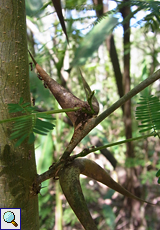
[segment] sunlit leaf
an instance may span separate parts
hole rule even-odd
[[[114,28],[117,24],[118,23],[118,19],[114,17],[109,17],[111,18],[105,18],[95,26],[93,28],[84,38],[82,42],[76,50],[75,52],[75,56],[73,61],[71,64],[72,68],[73,66],[77,66],[84,65],[89,57],[91,57],[94,52],[98,50],[99,47],[103,42],[106,38],[107,36],[111,34]]]

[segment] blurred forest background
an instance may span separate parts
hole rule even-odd
[[[78,70],[79,66],[87,82],[95,92],[100,105],[100,113],[106,109],[127,92],[159,68],[160,54],[160,32],[159,28],[160,20],[160,13],[157,14],[157,5],[152,4],[155,8],[148,7],[147,3],[154,3],[154,1],[131,1],[89,0],[61,0],[69,41],[69,46],[52,3],[48,0],[26,0],[27,27],[28,47],[38,63],[57,81],[83,100],[85,94],[83,90],[81,77]],[[159,160],[160,152],[159,138],[151,137],[144,140],[134,142],[127,144],[117,145],[104,150],[89,154],[87,157],[94,160],[107,170],[114,179],[134,194],[155,204],[154,206],[130,200],[101,184],[83,176],[81,182],[85,197],[90,211],[99,229],[108,230],[122,229],[127,230],[156,230],[160,229],[160,196],[160,187],[157,182],[156,173],[160,166]],[[139,135],[138,123],[135,118],[135,112],[140,93],[123,107],[118,109],[85,137],[72,154],[79,153],[83,148],[91,146],[99,146]],[[81,225],[66,201],[59,186],[59,181],[49,180],[42,184],[41,194],[39,196],[40,224],[40,230],[60,230],[83,229]],[[63,152],[64,148],[69,141],[73,133],[73,128],[65,114],[55,115],[56,121],[54,131],[46,136],[38,135],[35,143],[38,174],[45,172],[51,164],[59,158]],[[32,98],[39,111],[56,109],[60,107],[54,98],[37,77],[36,71],[30,71],[30,86]],[[142,92],[159,96],[160,88],[160,80],[155,83]],[[107,34],[108,25],[114,26],[115,22],[120,22],[126,19],[125,23],[117,25],[112,34]],[[125,4],[121,8],[121,2],[126,3],[131,2],[131,6]]]

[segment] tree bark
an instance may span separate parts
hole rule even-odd
[[[119,96],[122,97],[124,95],[123,82],[123,78],[118,57],[114,40],[114,36],[113,34],[107,38],[106,41],[107,48],[109,52],[110,57],[113,69],[115,75],[116,83],[118,91]],[[107,0],[107,5],[105,8],[102,0],[92,0],[93,4],[97,7],[98,5],[98,8],[96,8],[96,13],[97,17],[101,17],[104,13],[104,12],[108,11],[108,1]],[[122,106],[122,109],[124,113],[124,106]]]
[[[123,33],[124,31],[123,42],[124,51],[123,60],[124,70],[123,75],[124,93],[127,94],[130,90],[131,81],[130,74],[130,24],[130,20],[128,19],[123,25]],[[126,228],[133,229],[137,229],[144,225],[143,220],[144,216],[140,216],[140,214],[141,206],[139,202],[131,201],[126,198],[125,197],[124,203],[124,207],[126,211],[127,215],[127,216],[130,220]],[[133,168],[127,168],[127,173],[126,188],[134,194],[140,196],[141,192],[140,186],[137,175],[136,168],[132,167]],[[124,105],[124,117],[125,133],[126,139],[132,138],[132,123],[131,104],[131,100],[128,100]],[[126,157],[129,158],[133,158],[135,157],[133,144],[132,142],[128,142],[127,144],[126,142]],[[131,6],[127,5],[120,10],[121,14],[122,14],[123,20],[131,13],[130,7]],[[123,2],[129,2],[129,0],[123,0]]]
[[[131,79],[130,76],[130,20],[128,19],[123,25],[123,29],[124,33],[123,40],[124,53],[123,58],[124,71],[123,75],[124,93],[125,94],[127,94],[130,90]],[[132,128],[131,109],[131,100],[128,100],[124,105],[124,115],[125,133],[126,139],[132,138]],[[134,153],[133,146],[132,142],[128,142],[127,144],[126,142],[126,156],[129,157],[134,157]],[[121,13],[124,20],[131,12],[130,9],[130,6],[126,5],[121,9]],[[127,0],[122,1],[125,2],[129,0]]]
[[[123,83],[123,77],[121,72],[120,65],[118,58],[118,56],[115,45],[113,33],[111,36],[106,39],[106,43],[108,51],[109,51],[110,57],[112,64],[113,69],[115,76],[118,92],[118,93],[121,98],[124,94]],[[124,106],[122,106],[122,109],[124,113]]]
[[[8,111],[7,103],[17,103],[22,96],[25,102],[30,101],[28,58],[26,32],[25,9],[25,0],[15,0],[17,1],[9,0],[2,0],[0,3],[0,57],[0,62],[1,66],[0,71],[0,120],[6,119],[11,117]],[[32,193],[32,184],[36,174],[36,168],[34,150],[34,146],[26,143],[17,148],[14,147],[15,141],[9,139],[11,131],[12,123],[2,123],[0,126],[0,200],[0,208],[21,208],[21,229],[26,230],[30,229],[39,230],[38,197]]]
[[[124,49],[123,62],[124,67],[123,74],[123,78],[121,72],[118,58],[114,41],[113,35],[106,40],[107,48],[108,48],[112,64],[115,75],[119,96],[121,97],[130,91],[130,86],[131,82],[130,75],[130,21],[128,20],[123,26],[124,35],[123,38],[123,45]],[[131,229],[136,228],[137,230],[139,226],[144,226],[143,219],[144,216],[139,216],[140,210],[140,203],[134,200],[130,201],[127,197],[124,202],[124,208],[120,210],[127,214],[124,218],[124,222],[126,222],[126,219],[130,219],[129,224],[123,229]],[[125,184],[126,188],[134,194],[140,196],[141,191],[137,177],[136,170],[133,168],[129,168],[127,171],[127,179]],[[131,107],[131,99],[124,104],[122,108],[123,112],[125,129],[125,134],[126,138],[132,138],[132,130]],[[134,151],[132,142],[128,142],[126,145],[126,157],[130,157],[130,158],[134,157]],[[125,5],[120,11],[122,16],[124,20],[130,13],[130,6]],[[96,10],[97,17],[101,16],[104,12]],[[92,0],[95,5],[100,4],[104,3],[94,0]],[[101,9],[104,9],[104,6],[101,6]],[[123,0],[124,2],[129,0]]]
[[[102,16],[104,12],[103,1],[104,0],[92,0],[92,1],[94,5],[95,7],[96,5],[96,13],[97,17],[98,17]]]

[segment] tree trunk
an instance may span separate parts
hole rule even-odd
[[[121,97],[130,91],[130,85],[131,81],[130,76],[130,21],[128,20],[123,26],[124,35],[123,38],[123,44],[124,50],[123,63],[124,67],[123,74],[123,83],[122,80],[122,76],[121,72],[118,58],[114,41],[113,35],[106,40],[107,48],[108,48],[112,64],[115,75],[119,96]],[[124,206],[120,212],[123,212],[124,219],[121,224],[128,219],[130,220],[128,224],[122,229],[137,229],[145,225],[143,221],[145,215],[140,212],[141,208],[139,201],[131,200],[125,197]],[[126,169],[127,173],[127,177],[125,185],[127,189],[137,196],[141,196],[141,192],[138,179],[137,174],[135,167]],[[125,130],[125,134],[126,138],[132,138],[132,130],[131,107],[131,99],[129,101],[125,103],[123,107],[122,106],[123,111]],[[131,141],[126,144],[126,157],[130,158],[134,157],[134,151],[133,146]],[[121,13],[124,20],[130,13],[130,7],[126,5],[121,9]],[[100,4],[101,7],[98,9],[104,9],[103,3],[102,1],[92,0],[95,5]],[[102,10],[100,11],[96,10],[97,17],[102,16]],[[123,0],[124,2],[129,0]]]
[[[26,34],[25,7],[25,0],[18,1],[8,0],[2,0],[0,3],[0,32],[0,57],[1,61],[0,76],[0,120],[10,118],[11,116],[8,111],[7,103],[17,103],[22,96],[25,102],[30,101],[28,58]],[[30,229],[39,230],[38,197],[32,193],[32,184],[36,174],[36,168],[34,150],[34,146],[26,143],[17,148],[14,147],[15,141],[11,141],[9,138],[11,131],[12,123],[4,123],[0,125],[0,200],[0,208],[21,208],[21,229],[26,230]]]
[[[123,25],[123,29],[124,33],[123,40],[124,53],[123,58],[124,69],[123,78],[124,90],[124,94],[127,94],[130,90],[131,79],[130,78],[130,20],[128,19]],[[131,99],[124,104],[124,115],[125,133],[126,139],[132,138],[132,128],[131,109]],[[127,157],[134,157],[133,145],[132,142],[129,142],[125,144],[127,148],[126,153]],[[121,13],[124,20],[131,12],[130,11],[130,6],[126,5],[128,6],[124,6],[121,10]],[[124,0],[124,2],[128,1],[129,0]]]
[[[123,78],[120,67],[120,65],[119,61],[118,56],[115,45],[113,33],[111,36],[106,39],[106,42],[107,48],[109,52],[112,65],[116,81],[116,83],[118,91],[119,96],[122,97],[124,95]],[[124,114],[124,105],[122,105],[122,108]]]
[[[124,93],[127,94],[130,90],[131,81],[130,74],[130,20],[128,19],[123,25],[123,30],[124,34],[123,39],[124,54],[123,57],[124,71],[123,75]],[[125,198],[124,203],[124,208],[126,213],[126,217],[130,220],[129,222],[124,229],[138,229],[142,227],[143,230],[144,224],[144,220],[143,222],[144,214],[141,214],[141,205],[140,203],[136,201],[130,200],[127,198]],[[133,168],[127,168],[127,179],[125,184],[126,188],[134,194],[140,197],[141,197],[141,191],[137,173],[136,168],[132,167]],[[126,139],[132,138],[132,124],[131,103],[131,99],[124,104],[124,115],[125,133]],[[126,142],[126,157],[129,158],[133,158],[135,157],[133,144],[132,142],[128,142],[127,144]],[[124,20],[131,12],[130,7],[129,5],[125,5],[120,11]],[[129,2],[129,0],[123,0],[123,2]]]
[[[115,75],[116,83],[118,91],[119,96],[122,97],[124,95],[123,82],[123,78],[122,73],[120,67],[120,65],[117,52],[116,49],[114,39],[114,35],[112,34],[111,36],[107,37],[106,42],[107,48],[109,52],[110,57],[113,69]],[[92,0],[93,4],[97,7],[98,6],[97,10],[96,8],[96,13],[97,17],[101,17],[107,10],[108,12],[108,0],[106,6],[103,5],[103,1],[101,0]],[[122,109],[124,113],[124,106],[122,106]]]

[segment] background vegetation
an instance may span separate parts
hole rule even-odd
[[[159,26],[160,18],[158,12],[158,4],[154,6],[154,1],[132,1],[129,7],[123,2],[123,8],[120,1],[92,1],[80,0],[76,2],[72,0],[62,1],[62,5],[69,41],[68,45],[55,10],[50,1],[42,0],[26,0],[27,25],[28,47],[38,63],[56,80],[80,98],[84,99],[84,93],[82,89],[82,81],[77,67],[81,67],[82,72],[91,88],[96,91],[96,96],[99,102],[101,112],[113,104],[120,97],[159,68],[159,43],[160,39]],[[128,145],[117,145],[105,150],[89,154],[88,158],[94,160],[102,166],[121,184],[135,194],[158,205],[155,206],[141,204],[137,201],[131,201],[123,197],[116,192],[91,179],[82,177],[81,182],[89,209],[99,229],[148,229],[160,229],[159,217],[160,211],[158,206],[160,189],[157,183],[156,172],[160,168],[159,159],[160,150],[159,145],[159,138],[151,137],[144,140],[132,142]],[[118,109],[93,130],[74,150],[73,154],[79,153],[83,149],[92,145],[100,145],[114,142],[139,135],[138,123],[135,118],[135,110],[140,96],[139,94],[132,99],[131,104]],[[40,230],[56,229],[55,230],[83,229],[66,201],[57,181],[49,180],[42,184],[43,188],[39,197],[40,223]],[[45,172],[51,164],[59,159],[64,148],[70,140],[73,133],[73,128],[64,114],[54,116],[56,119],[55,124],[56,128],[46,136],[37,135],[35,145],[38,174]],[[56,101],[51,95],[49,91],[37,77],[35,71],[30,71],[30,87],[32,98],[39,111],[58,109],[59,107]],[[112,35],[107,36],[107,30],[106,23],[110,15],[110,24],[114,24],[114,20],[123,21],[123,25],[119,24],[114,30]],[[159,80],[145,90],[142,95],[147,93],[159,96]],[[127,67],[129,76],[125,75]],[[128,23],[130,18],[131,29]],[[97,19],[103,16],[103,20]],[[126,40],[126,35],[130,38]],[[125,123],[129,120],[129,125]],[[126,63],[130,59],[130,63]]]

